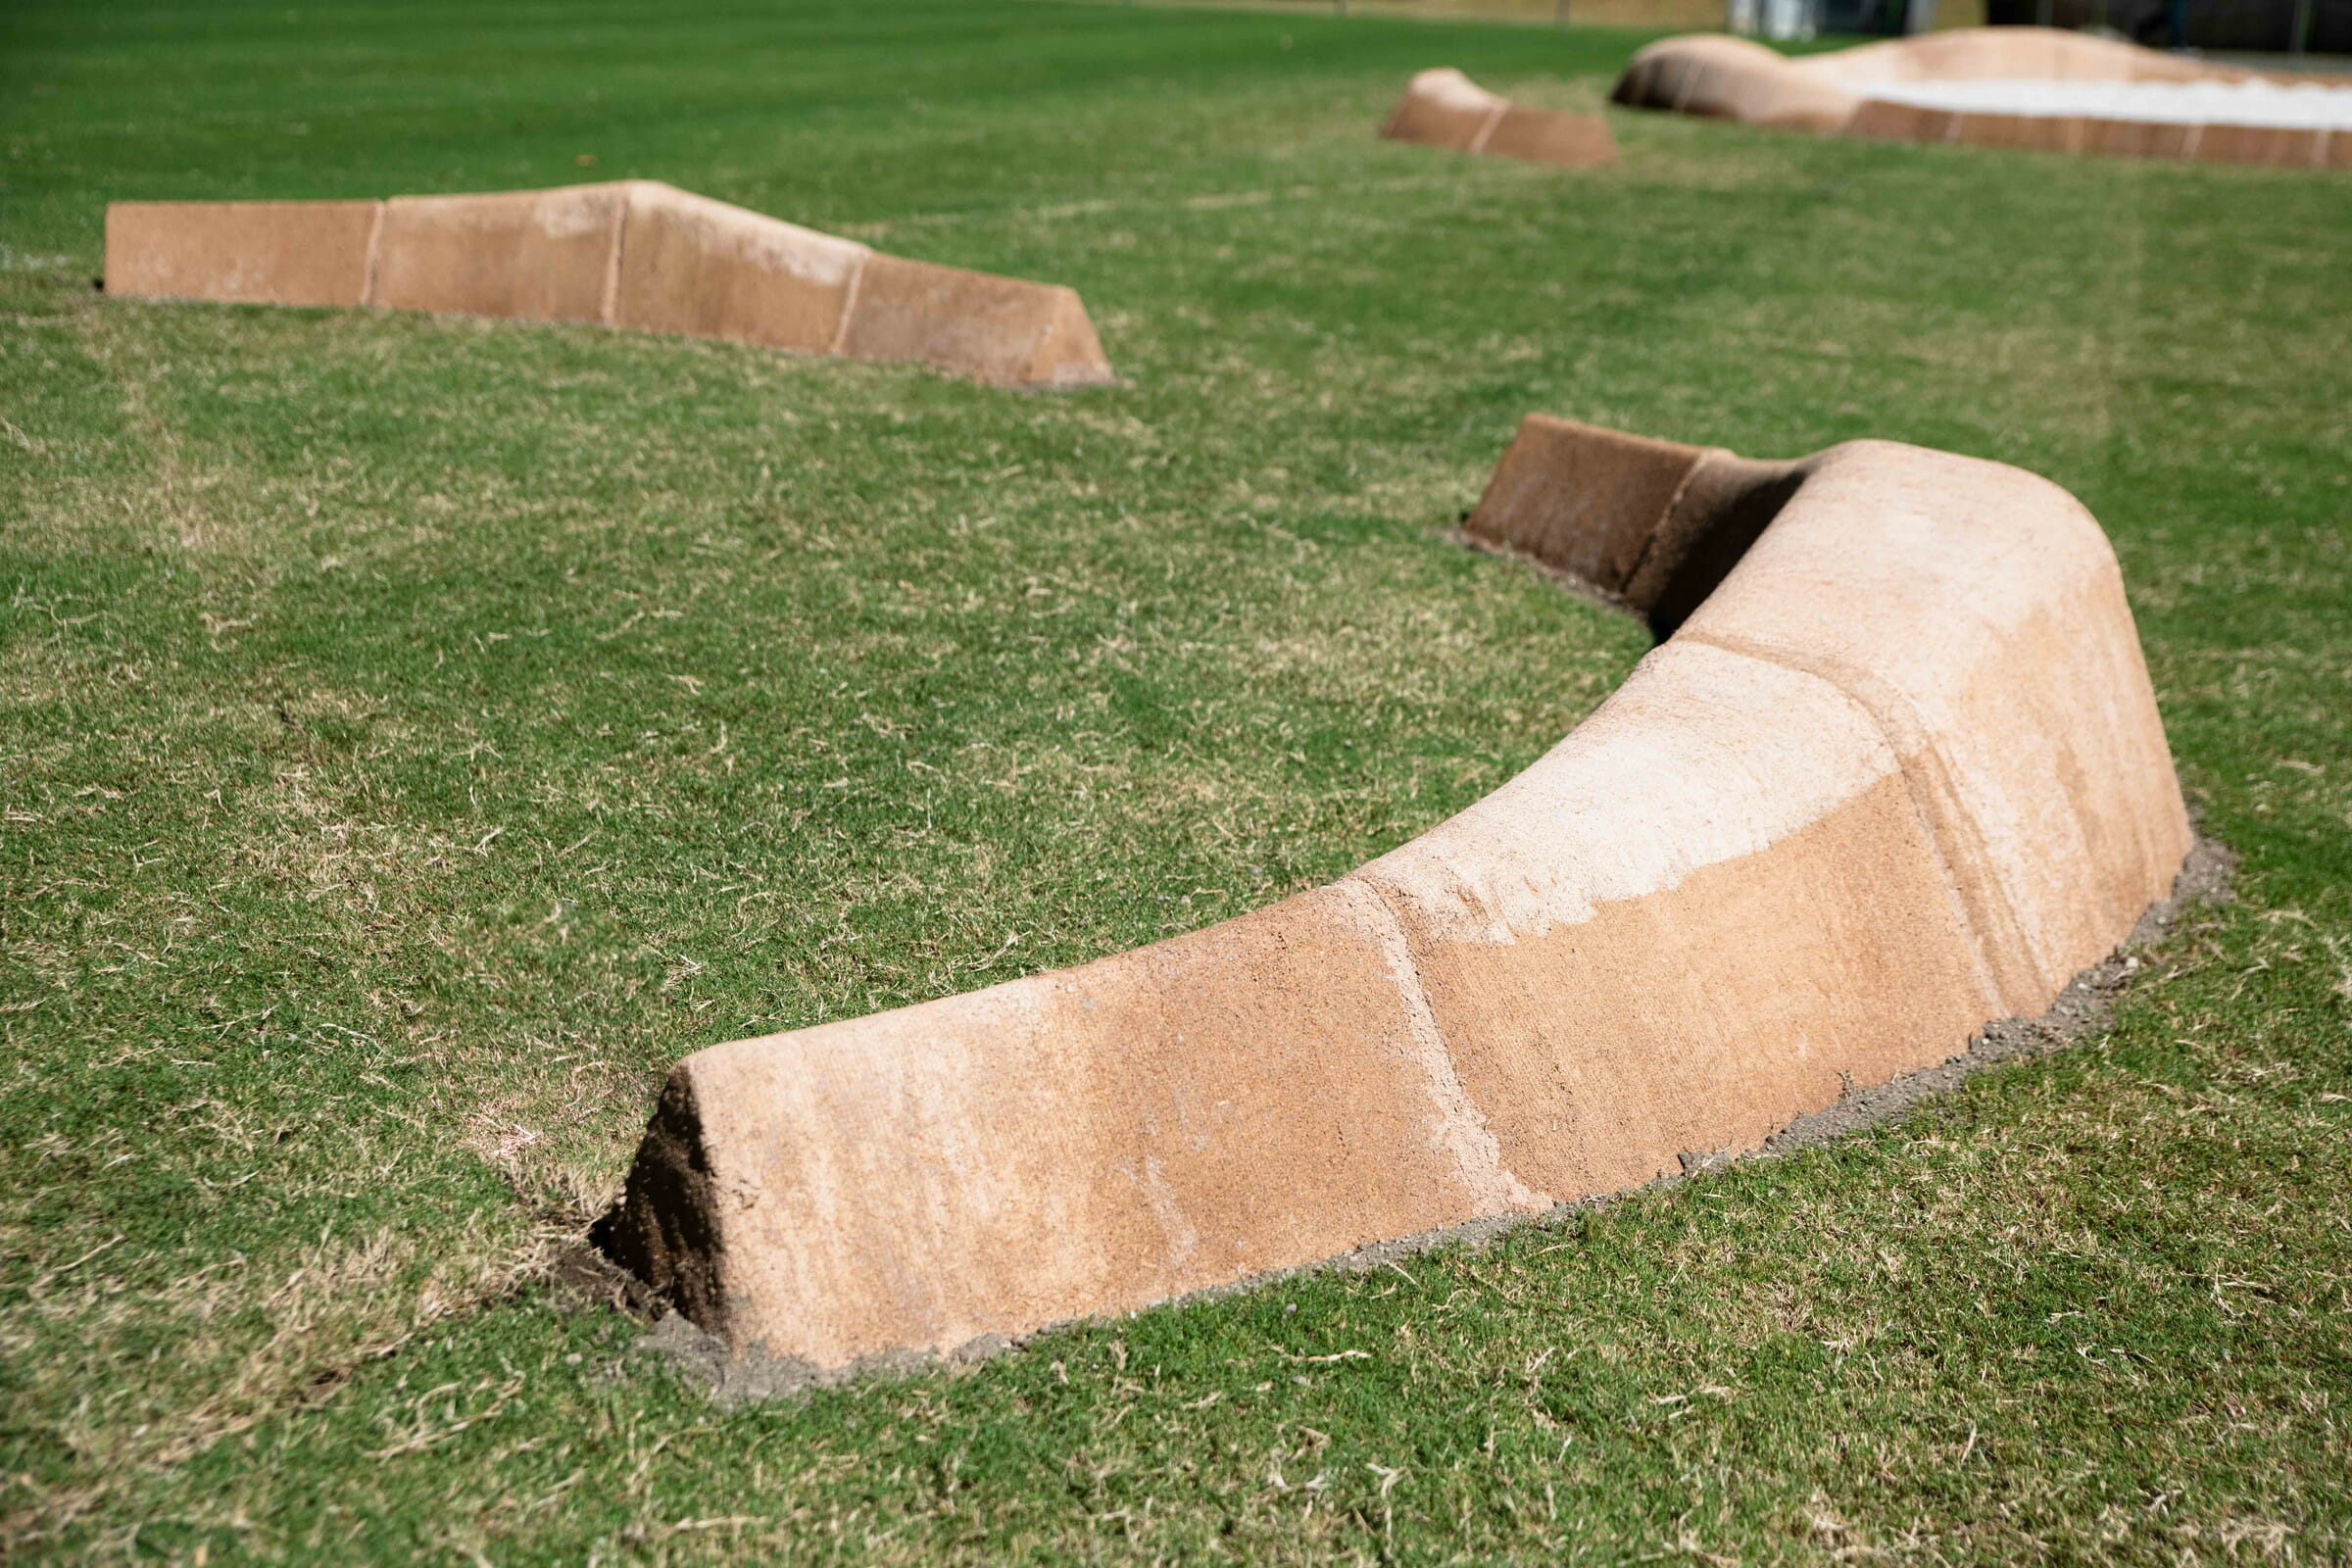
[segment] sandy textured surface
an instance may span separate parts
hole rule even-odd
[[[394,198],[381,202],[112,203],[106,213],[106,287],[116,297],[377,308],[582,323],[722,339],[797,353],[922,363],[996,385],[1070,387],[1108,383],[1113,375],[1084,306],[1072,289],[911,261],[654,181],[634,180],[531,191]]]
[[[1461,152],[1578,167],[1607,164],[1617,156],[1613,136],[1602,117],[1518,106],[1479,86],[1457,69],[1438,68],[1417,74],[1380,129],[1381,136]]]
[[[935,1352],[1230,1284],[1388,1241],[1626,1190],[1681,1169],[1691,1152],[1749,1151],[1851,1093],[1952,1058],[1993,1019],[2038,1014],[2171,890],[2192,839],[2112,551],[2090,515],[2060,488],[2013,467],[1884,442],[1856,442],[1790,463],[1766,463],[1533,416],[1466,526],[1472,539],[1574,574],[1672,634],[1584,724],[1499,791],[1335,884],[1152,947],[913,1007],[704,1050],[675,1068],[603,1246],[698,1324],[740,1349],[822,1369],[904,1351]]]

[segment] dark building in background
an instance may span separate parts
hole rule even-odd
[[[1900,35],[1909,30],[1910,0],[1819,0],[1818,26],[1822,32],[1872,35]]]
[[[2075,28],[2102,28],[2151,47],[2286,53],[2352,54],[2352,0],[1987,0],[1987,22],[1994,25],[2036,24]],[[1864,10],[1886,0],[1825,0],[1831,8],[1842,2]],[[1881,27],[1864,26],[1853,30],[1880,32]],[[1825,13],[1825,31],[1834,26]]]

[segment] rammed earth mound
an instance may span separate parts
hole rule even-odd
[[[1630,1189],[1677,1171],[1688,1151],[1744,1152],[1844,1097],[1956,1055],[1992,1020],[2038,1014],[2172,891],[2192,841],[2112,550],[2082,506],[2047,482],[1999,466],[1869,441],[1776,465],[1536,416],[1525,424],[1468,525],[1472,536],[1581,576],[1672,633],[1587,723],[1494,795],[1326,888],[1140,951],[885,1014],[713,1048],[672,1072],[618,1209],[598,1228],[611,1254],[736,1350],[830,1369],[895,1351],[940,1352],[1281,1271],[1379,1243]]]
[[[113,203],[107,210],[107,283],[116,297],[402,309],[532,320],[579,322],[711,338],[810,355],[923,363],[993,384],[1059,389],[1102,384],[1113,378],[1088,315],[1072,289],[909,261],[648,179],[543,190],[350,202]]]
[[[2190,125],[2228,125],[2352,132],[2352,87],[2260,79],[2198,81],[2111,81],[1994,76],[1980,80],[1909,79],[1857,81],[1853,88],[1869,99],[1967,114],[2005,114]]]
[[[2271,72],[2164,53],[2110,39],[2044,27],[1979,27],[1891,39],[1791,60],[1750,39],[1696,33],[1653,42],[1637,53],[1612,93],[1616,103],[1830,134],[2124,157],[2154,157],[2316,170],[2352,169],[2352,130],[2341,108],[2352,77]]]
[[[1628,33],[997,0],[570,7],[178,4],[143,12],[21,0],[0,18],[0,1556],[533,1564],[1592,1560],[2249,1562],[2352,1558],[2342,1425],[2352,1146],[2342,965],[2352,941],[2352,639],[2343,611],[2351,317],[2352,181],[2185,163],[2009,159],[1612,113],[1620,160],[1582,173],[1381,141],[1370,133],[1414,72],[1445,60],[1517,104],[1593,113],[1642,38]],[[1451,541],[1528,410],[1771,456],[1878,436],[2048,474],[2112,535],[2178,766],[2207,829],[2245,853],[2239,896],[2141,953],[2108,1028],[1784,1162],[1729,1166],[1498,1238],[1063,1332],[972,1366],[724,1408],[641,1355],[637,1322],[573,1295],[552,1263],[618,1189],[668,1068],[707,1046],[900,1007],[1128,951],[1332,882],[1494,792],[1585,719],[1648,647],[1640,624]],[[1072,398],[682,337],[421,313],[118,302],[97,293],[105,201],[366,198],[655,177],[909,259],[1079,289],[1125,383]]]

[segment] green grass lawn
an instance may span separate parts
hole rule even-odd
[[[876,1560],[2329,1562],[2352,1546],[2352,178],[1863,145],[1619,114],[1620,166],[1575,174],[1379,143],[1370,130],[1411,70],[1446,63],[1531,102],[1594,105],[1638,35],[1001,0],[115,8],[17,3],[0,17],[0,1556],[473,1563]],[[2239,903],[2200,914],[2157,951],[2111,1032],[1832,1148],[1714,1174],[1505,1240],[1055,1334],[972,1368],[726,1408],[639,1349],[642,1327],[556,1279],[556,1263],[617,1186],[664,1068],[699,1046],[948,994],[1187,930],[1342,872],[1492,789],[1577,722],[1641,653],[1633,626],[1446,539],[1522,414],[1537,410],[1768,456],[1880,435],[2019,463],[2074,488],[2116,537],[2183,777],[2244,862]],[[107,199],[367,196],[647,175],[916,257],[1076,285],[1127,385],[1074,396],[1018,397],[925,373],[576,327],[109,301],[91,290]]]

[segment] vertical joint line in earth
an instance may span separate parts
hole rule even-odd
[[[1465,151],[1471,154],[1480,154],[1511,105],[1503,101],[1493,108]]]
[[[862,276],[873,253],[861,245],[845,293],[839,320],[826,352],[830,357],[841,357],[844,353],[856,312],[860,301]]]
[[[612,237],[608,255],[600,308],[600,323],[608,327],[614,326],[627,224],[634,198],[634,185],[623,187],[614,217]]]
[[[374,307],[376,300],[381,239],[389,205],[388,200],[378,200],[373,207],[365,259],[363,285],[360,301],[362,308]]]

